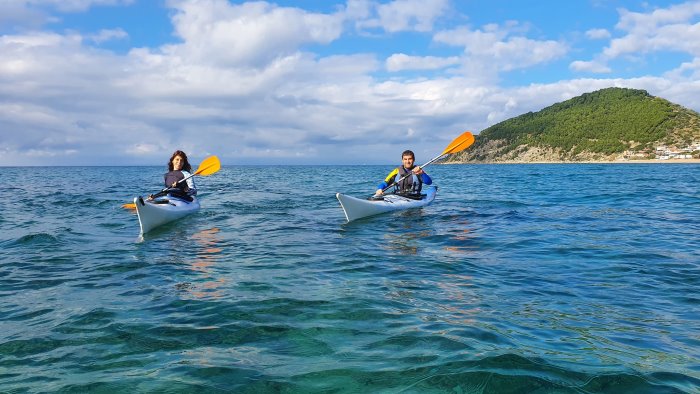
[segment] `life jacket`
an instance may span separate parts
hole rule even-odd
[[[185,177],[180,170],[174,170],[164,174],[165,188],[171,188],[173,183],[184,179]],[[181,182],[177,184],[176,188],[180,190],[185,193],[189,191],[189,186],[188,188],[187,182]]]
[[[422,180],[419,176],[415,175],[412,171],[413,167],[407,171],[403,166],[398,166],[398,172],[395,178],[395,193],[400,194],[419,194],[422,188]],[[409,174],[411,175],[407,177],[399,182],[400,179]]]

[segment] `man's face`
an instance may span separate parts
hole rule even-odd
[[[414,157],[413,157],[409,155],[406,155],[402,156],[402,164],[404,168],[411,168],[413,165],[414,161]]]

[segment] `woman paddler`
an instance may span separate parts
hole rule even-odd
[[[151,199],[164,195],[169,194],[175,197],[182,198],[192,202],[192,196],[196,195],[197,191],[194,182],[194,177],[191,176],[192,169],[185,152],[177,149],[172,155],[168,163],[168,167],[169,171],[164,175],[164,182],[167,189],[149,197]]]

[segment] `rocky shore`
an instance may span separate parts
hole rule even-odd
[[[550,161],[536,160],[529,161],[519,160],[497,161],[477,161],[455,162],[440,163],[443,164],[700,164],[700,159],[670,159],[666,160],[656,159],[651,159],[627,160],[621,159],[619,160],[596,160],[574,161],[548,160]]]
[[[492,140],[473,149],[463,152],[460,157],[454,157],[448,158],[446,164],[465,164],[469,163],[492,164],[527,164],[550,163],[700,163],[700,159],[648,159],[641,157],[631,157],[621,153],[616,153],[608,155],[584,151],[573,155],[569,152],[562,152],[560,148],[542,147],[531,147],[523,145],[511,150],[505,150],[504,141]]]

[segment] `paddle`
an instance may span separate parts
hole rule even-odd
[[[178,182],[178,184],[185,181],[190,178],[196,175],[207,176],[211,175],[217,172],[220,168],[220,162],[217,156],[210,156],[202,161],[199,166],[196,172],[184,178]],[[135,203],[128,203],[122,205],[123,208],[132,209],[136,209]],[[166,188],[161,191],[169,190]]]
[[[441,154],[435,157],[420,167],[421,169],[432,163],[437,160],[449,154],[453,154],[461,151],[467,148],[473,144],[475,140],[473,135],[468,131],[466,131],[450,143]],[[390,188],[394,186],[394,184],[399,183],[404,179],[411,175],[410,173],[400,178],[399,181],[395,182],[383,189],[382,188],[382,193]]]

